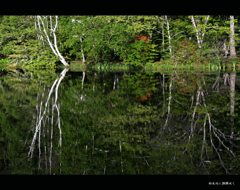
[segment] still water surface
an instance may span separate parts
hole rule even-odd
[[[234,72],[224,73],[181,72],[166,73],[154,72],[99,72],[93,71],[73,72],[66,69],[57,73],[42,71],[42,73],[4,73],[0,78],[0,174],[7,174],[159,174],[240,174],[240,151],[239,147],[240,133],[240,74]]]

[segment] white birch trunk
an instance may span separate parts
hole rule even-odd
[[[80,37],[81,47],[82,61],[84,64],[85,62],[85,55],[83,49],[83,43],[82,45],[83,42],[82,37]]]
[[[236,57],[235,40],[235,35],[234,20],[234,16],[230,16],[230,57]]]
[[[164,17],[166,22],[167,28],[168,37],[169,51],[171,58],[172,56],[172,47],[171,43],[172,39],[170,31],[169,20],[168,22],[168,17],[165,15]]]
[[[202,48],[203,40],[206,32],[205,31],[206,26],[208,22],[210,16],[208,15],[205,19],[205,20],[204,24],[202,28],[199,28],[199,27],[194,17],[194,16],[189,17],[191,18],[191,20],[192,24],[195,31],[198,45],[199,48]]]
[[[191,16],[191,21],[193,26],[195,30],[197,41],[199,49],[200,48],[202,47],[201,44],[201,42],[199,32],[195,21],[194,16]]]
[[[65,59],[59,51],[57,43],[57,39],[56,32],[58,25],[58,16],[55,16],[55,25],[53,28],[52,17],[51,15],[50,18],[50,30],[48,35],[48,24],[47,26],[46,22],[48,18],[48,17],[37,16],[37,19],[40,32],[43,32],[48,43],[52,51],[59,59],[64,65],[65,66],[69,66]],[[53,36],[53,41],[52,43],[52,39],[50,39],[50,36]]]

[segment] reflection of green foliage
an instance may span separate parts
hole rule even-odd
[[[134,164],[129,161],[133,159],[129,155],[134,154],[140,155],[147,151],[145,143],[149,140],[149,134],[153,132],[153,128],[149,127],[149,123],[156,122],[158,112],[150,107],[136,106],[132,107],[127,100],[121,90],[111,91],[107,96],[107,98],[102,98],[104,97],[100,90],[99,85],[96,86],[96,90],[92,93],[92,86],[85,83],[83,91],[81,88],[81,84],[74,81],[69,81],[68,85],[69,85],[66,95],[61,98],[63,102],[66,96],[68,100],[68,104],[65,103],[62,112],[62,118],[68,118],[68,120],[63,119],[64,129],[64,139],[63,152],[62,152],[64,159],[62,171],[66,172],[70,171],[74,173],[82,173],[85,168],[89,174],[94,173],[102,173],[104,165],[112,168],[107,169],[107,173],[120,173],[121,171],[119,144],[121,142],[122,150],[122,159],[124,160],[124,164],[123,168],[125,172],[135,173]],[[80,99],[81,94],[86,94],[86,101],[82,102]],[[76,164],[73,171],[69,166],[73,163]],[[72,109],[73,103],[78,109]],[[72,139],[80,139],[73,143]],[[95,145],[93,149],[93,137]],[[83,163],[78,166],[78,162]],[[105,87],[109,87],[107,83]],[[73,97],[69,100],[69,96]],[[109,151],[106,153],[103,151]],[[88,147],[86,151],[86,146]]]
[[[64,114],[72,121],[68,124],[65,118],[64,125],[66,135],[65,146],[63,153],[64,157],[64,173],[72,172],[77,173],[96,174],[103,174],[105,166],[107,174],[122,172],[132,174],[142,173],[159,174],[199,174],[220,173],[224,172],[218,160],[215,156],[211,146],[207,145],[208,154],[213,161],[209,164],[208,162],[205,168],[201,165],[200,154],[202,139],[201,135],[187,144],[187,137],[181,138],[178,135],[186,132],[186,126],[177,123],[177,121],[181,122],[182,112],[192,112],[185,110],[187,103],[190,107],[189,97],[184,97],[180,94],[174,94],[174,100],[182,103],[181,107],[177,104],[172,106],[172,113],[176,122],[172,124],[171,132],[164,135],[159,142],[155,140],[156,133],[163,122],[157,107],[137,104],[135,101],[129,101],[141,93],[146,86],[150,87],[155,81],[149,82],[144,81],[145,75],[124,75],[120,84],[121,88],[117,90],[109,92],[104,99],[101,92],[104,87],[106,93],[111,86],[108,82],[102,87],[97,85],[93,94],[91,83],[86,83],[82,91],[80,83],[74,82],[68,83],[71,87],[65,97],[68,99],[69,94],[74,98]],[[80,96],[83,92],[87,95],[85,102],[80,101]],[[71,109],[73,104],[79,109],[77,110]],[[74,144],[71,139],[79,139]],[[198,124],[202,125],[203,120],[199,120]],[[209,105],[208,112],[212,110],[211,105]],[[203,115],[206,111],[207,110],[203,110]]]
[[[31,173],[29,169],[30,169],[31,165],[27,161],[26,148],[24,143],[27,137],[29,126],[32,122],[32,112],[34,109],[36,102],[34,96],[37,90],[36,84],[32,83],[29,81],[20,80],[14,77],[6,77],[1,79],[1,86],[0,105],[1,109],[0,118],[0,125],[1,129],[0,131],[0,135],[2,139],[3,147],[0,148],[4,151],[3,158],[0,159],[0,162],[5,162],[7,169],[3,168],[3,171],[6,170],[5,172],[18,173]]]
[[[195,113],[199,115],[195,130],[196,132],[190,141],[188,141],[189,125],[192,116],[191,97],[195,92],[190,92],[186,95],[181,93],[175,81],[173,81],[172,92],[171,113],[166,131],[161,131],[166,115],[161,115],[163,103],[167,104],[169,82],[173,76],[165,76],[165,100],[162,94],[162,90],[158,84],[162,84],[158,75],[147,73],[100,73],[86,72],[85,80],[82,87],[82,75],[78,73],[71,73],[66,75],[59,88],[59,99],[63,142],[61,150],[58,146],[58,129],[54,129],[53,150],[53,173],[60,173],[59,165],[61,161],[61,174],[118,174],[225,174],[214,150],[208,141],[206,147],[210,162],[206,162],[204,167],[201,162],[202,130],[204,115],[209,112],[215,126],[226,132],[231,129],[224,128],[230,123],[226,116],[229,111],[223,104],[228,102],[227,91],[223,89],[220,94],[210,88],[216,77],[206,77],[204,89],[209,89],[206,96],[207,108],[199,107]],[[27,73],[20,77],[6,76],[1,78],[0,112],[0,161],[5,166],[0,170],[4,173],[49,173],[44,168],[37,170],[38,155],[36,150],[35,155],[32,161],[27,160],[28,146],[33,134],[31,130],[34,125],[35,109],[37,102],[36,97],[42,93],[42,86],[50,86],[58,75],[45,72],[40,73]],[[231,174],[239,173],[239,152],[235,151],[237,158],[233,158],[224,153],[222,157],[228,168],[232,167]],[[140,104],[136,97],[144,94],[149,90],[153,90],[153,96],[149,104]],[[180,81],[187,77],[194,78],[199,78],[198,84],[200,84],[204,76],[190,75],[188,76],[179,75],[172,79]],[[119,82],[113,91],[113,80],[117,75]],[[216,118],[222,117],[221,122]]]
[[[121,83],[124,93],[126,93],[131,96],[129,97],[136,98],[137,96],[141,96],[144,95],[148,92],[152,92],[156,91],[156,84],[157,82],[153,74],[133,73],[134,74],[129,74],[125,76]]]
[[[34,115],[32,114],[35,112],[36,100],[37,95],[42,86],[50,83],[57,75],[53,76],[51,72],[46,75],[47,71],[41,71],[43,75],[35,70],[35,73],[27,73],[21,74],[24,76],[19,76],[14,73],[1,78],[0,79],[0,106],[1,110],[0,117],[0,149],[3,154],[1,154],[0,161],[1,164],[5,163],[5,168],[2,168],[3,173],[10,173],[23,174],[32,173],[32,169],[34,167],[28,160],[27,156],[28,146],[26,146],[27,141],[30,137],[29,130],[32,128],[33,124]]]

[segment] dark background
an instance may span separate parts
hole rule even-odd
[[[0,11],[2,15],[17,14],[23,15],[28,14],[56,14],[61,15],[65,14],[78,15],[125,15],[166,15],[164,14],[173,15],[177,15],[194,14],[198,15],[205,14],[227,14],[225,15],[233,14],[238,15],[240,12],[240,7],[237,2],[237,0],[183,0],[140,0],[37,0],[3,0],[0,4]]]

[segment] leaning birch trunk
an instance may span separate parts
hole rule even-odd
[[[236,57],[235,41],[235,36],[234,21],[234,16],[230,16],[230,57],[234,58],[235,57]]]
[[[64,65],[65,66],[69,66],[65,59],[59,51],[57,43],[57,39],[56,32],[58,25],[58,16],[55,16],[55,24],[53,27],[52,19],[53,21],[52,16],[49,17],[50,21],[50,29],[47,28],[49,27],[47,21],[48,21],[48,17],[46,16],[37,16],[38,28],[41,33],[43,33],[52,51],[59,59]],[[47,31],[48,30],[50,31]]]

